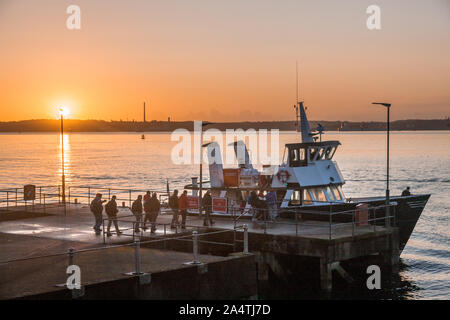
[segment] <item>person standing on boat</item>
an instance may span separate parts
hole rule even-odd
[[[111,199],[105,206],[105,211],[108,217],[107,235],[108,237],[112,236],[111,231],[110,233],[111,224],[114,223],[116,234],[119,235],[123,233],[119,230],[117,219],[118,207],[117,209],[116,197],[114,194]]]
[[[131,210],[136,219],[134,231],[136,232],[134,233],[139,233],[140,231],[139,226],[140,228],[142,217],[143,208],[142,203],[142,195],[139,195],[135,201],[133,202]]]
[[[408,187],[410,186],[406,187],[405,191],[404,189],[401,195],[402,196],[409,196],[411,195],[410,191],[410,187]]]
[[[144,209],[146,213],[144,223],[144,231],[146,228],[146,221],[149,220],[151,224],[151,233],[155,233],[156,229],[156,220],[158,215],[160,211],[160,202],[157,198],[157,194],[153,193],[151,198],[146,202],[144,204]]]
[[[173,211],[173,215],[171,224],[171,228],[173,229],[177,226],[179,222],[178,221],[179,210],[177,209],[179,208],[178,201],[178,190],[174,190],[174,191],[171,197],[170,195],[169,202],[169,206],[172,210]]]
[[[254,191],[251,191],[248,201],[248,202],[251,206],[253,210],[253,215],[252,220],[256,220],[257,216],[258,216],[258,212],[257,207],[258,197],[256,191],[252,190]]]
[[[268,206],[269,216],[270,220],[274,221],[276,219],[277,215],[277,197],[276,192],[272,190],[273,191],[269,191],[266,196],[266,201]]]
[[[210,194],[210,190],[207,190],[207,191],[203,197],[202,200],[202,204],[203,208],[205,211],[204,223],[202,224],[205,226],[211,226],[215,223],[214,222],[211,217],[212,209],[212,198]]]
[[[188,204],[187,197],[187,192],[185,189],[182,194],[179,198],[178,203],[180,213],[182,217],[181,227],[182,229],[186,229],[186,221]]]
[[[107,201],[105,200],[101,201],[102,195],[101,193],[97,193],[95,198],[92,201],[90,205],[90,209],[91,211],[94,215],[95,219],[95,223],[93,228],[95,231],[96,235],[99,235],[101,232],[100,226],[102,225],[102,221],[103,203]]]

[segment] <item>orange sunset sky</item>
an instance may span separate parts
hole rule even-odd
[[[59,105],[66,105],[70,110],[70,118],[79,119],[129,120],[142,118],[142,104],[144,100],[151,105],[147,119],[200,120],[225,121],[254,120],[293,120],[296,95],[295,63],[298,59],[300,74],[300,96],[307,106],[310,120],[385,120],[384,109],[370,105],[371,101],[388,101],[393,104],[392,119],[441,118],[450,116],[450,0],[330,1],[204,0],[141,0],[46,0],[0,0],[0,122],[29,119],[56,118]],[[71,3],[81,7],[81,30],[66,29],[67,8]],[[368,30],[366,7],[376,3],[381,9],[381,30]]]

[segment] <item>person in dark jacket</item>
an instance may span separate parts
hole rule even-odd
[[[253,211],[253,215],[252,220],[256,219],[258,215],[257,204],[258,200],[259,200],[256,192],[255,191],[251,191],[249,198],[248,197],[248,202],[251,206]]]
[[[157,197],[157,193],[153,193],[151,198],[146,202],[144,204],[144,209],[146,213],[144,221],[144,231],[146,228],[146,222],[149,221],[151,222],[151,233],[155,233],[156,229],[156,220],[158,215],[160,211],[160,202]]]
[[[136,220],[135,227],[135,233],[139,233],[140,231],[139,226],[140,228],[142,217],[143,208],[142,203],[142,195],[139,195],[137,199],[133,202],[132,207],[132,212],[135,216]]]
[[[178,201],[179,211],[182,217],[181,227],[182,229],[186,229],[186,221],[188,204],[187,197],[187,192],[188,191],[184,190]]]
[[[204,222],[203,225],[206,226],[211,226],[215,223],[214,222],[211,217],[212,209],[212,198],[210,194],[210,193],[209,189],[205,194],[202,199],[202,206],[205,212]]]
[[[174,190],[173,194],[171,195],[169,199],[169,206],[172,210],[173,211],[173,215],[171,223],[171,228],[174,229],[179,224],[178,219],[179,212],[178,207],[179,209],[178,198],[178,190]]]
[[[108,217],[107,236],[109,237],[113,234],[110,232],[111,224],[114,223],[115,228],[117,236],[123,233],[119,230],[117,219],[117,215],[118,211],[116,200],[116,196],[114,194],[111,199],[105,206],[105,210]]]
[[[100,226],[101,226],[103,221],[102,222],[103,203],[107,201],[105,200],[101,200],[102,196],[102,194],[101,193],[97,193],[95,198],[92,201],[90,205],[90,209],[93,214],[95,218],[95,223],[93,228],[95,231],[96,235],[100,235],[101,231]]]
[[[410,191],[410,187],[409,186],[404,190],[403,191],[401,195],[402,196],[409,196],[411,195]]]

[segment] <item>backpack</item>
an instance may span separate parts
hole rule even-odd
[[[113,210],[113,206],[112,201],[109,201],[105,206],[105,210],[108,215],[112,215],[114,214]]]

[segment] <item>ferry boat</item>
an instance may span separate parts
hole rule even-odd
[[[202,183],[202,191],[210,190],[213,198],[213,214],[218,215],[251,217],[253,212],[248,201],[251,191],[266,193],[270,191],[275,191],[278,199],[278,215],[283,218],[296,219],[300,215],[303,220],[315,220],[330,221],[330,214],[332,222],[355,222],[355,212],[365,213],[368,220],[373,219],[377,225],[385,225],[386,209],[386,196],[377,196],[361,198],[347,198],[344,193],[342,187],[345,181],[337,163],[332,159],[340,145],[340,141],[317,141],[317,135],[322,133],[323,128],[318,132],[311,132],[303,102],[298,102],[297,110],[300,114],[300,122],[297,121],[297,128],[301,133],[301,142],[290,143],[286,144],[282,163],[274,170],[268,170],[273,168],[265,168],[261,171],[256,170],[251,164],[249,154],[243,141],[234,142],[234,149],[239,168],[224,169],[221,163],[215,163],[220,149],[217,143],[213,142],[206,145],[208,152],[210,180]],[[418,194],[407,196],[390,196],[389,215],[395,217],[389,220],[389,224],[399,228],[399,247],[402,252],[431,194]],[[200,187],[196,178],[192,178],[192,183],[184,187],[192,192],[190,196],[194,199],[198,198]]]

